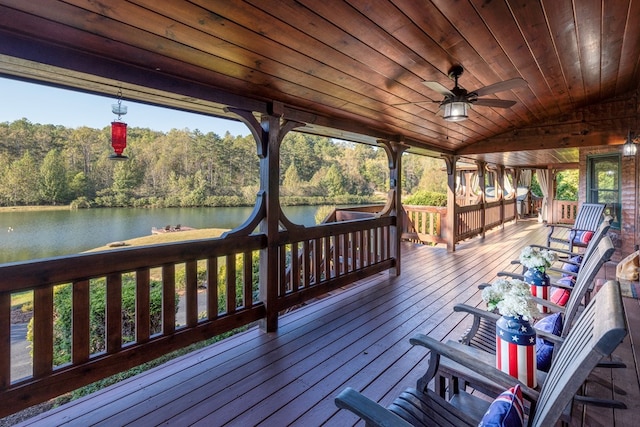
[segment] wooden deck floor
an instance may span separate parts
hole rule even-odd
[[[461,245],[455,253],[447,253],[444,248],[431,248],[406,244],[403,248],[402,274],[395,278],[385,272],[362,281],[281,317],[278,332],[266,334],[255,328],[183,357],[89,396],[29,420],[23,425],[44,426],[67,425],[150,426],[154,425],[259,426],[341,426],[357,424],[358,419],[346,411],[338,411],[333,402],[334,396],[346,386],[351,386],[385,405],[406,386],[413,385],[426,366],[426,355],[423,349],[411,347],[407,339],[417,332],[426,333],[440,340],[457,339],[468,324],[468,319],[451,309],[458,301],[476,305],[482,302],[476,285],[491,280],[516,257],[524,243],[544,243],[546,229],[536,222],[525,221],[488,234],[484,240],[477,239]],[[640,308],[637,300],[625,298],[632,332],[618,353],[630,366],[615,373],[602,372],[628,391],[624,399],[630,407],[627,411],[600,410],[584,414],[584,425],[631,425],[632,414],[640,412],[640,390],[634,350],[640,339]]]

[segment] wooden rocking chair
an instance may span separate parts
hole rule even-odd
[[[344,389],[334,400],[340,409],[347,409],[361,417],[370,426],[477,426],[492,402],[459,390],[448,401],[426,386],[433,379],[439,367],[441,357],[447,357],[506,389],[519,383],[524,397],[530,403],[527,426],[550,426],[556,424],[580,387],[600,360],[614,351],[626,335],[625,318],[620,289],[617,282],[610,281],[605,284],[585,310],[569,333],[557,355],[545,381],[539,392],[520,383],[516,379],[449,345],[440,342],[422,334],[418,334],[410,340],[411,344],[423,346],[431,351],[428,370],[424,376],[418,380],[417,387],[407,389],[386,409],[351,388]]]
[[[576,255],[576,254],[568,250],[541,245],[529,245],[532,247],[542,249],[550,250],[557,253],[560,258],[546,271],[551,273],[566,274],[576,277],[577,275],[576,269],[569,269],[564,266],[560,267],[559,264],[568,264],[579,268],[584,261],[590,256],[593,250],[604,236],[606,236],[610,228],[612,219],[610,216],[606,216],[600,224],[592,237],[588,243],[584,252],[581,256],[582,261],[575,261],[570,259],[571,257]],[[512,260],[511,264],[520,264],[520,260]]]
[[[569,287],[570,295],[564,307],[545,300],[535,298],[538,303],[550,308],[554,312],[563,312],[563,327],[561,337],[565,337],[569,332],[574,321],[579,308],[586,293],[593,288],[596,276],[605,262],[609,261],[615,250],[612,241],[608,236],[604,236],[593,250],[590,256],[584,260],[573,287]],[[461,343],[495,354],[495,323],[500,316],[482,309],[464,304],[455,304],[454,311],[470,313],[474,318],[471,326],[460,339]],[[520,274],[500,273],[518,278],[523,278]],[[545,335],[545,339],[554,340],[554,336]],[[554,285],[561,287],[558,283]]]
[[[606,205],[594,203],[583,203],[580,207],[574,224],[547,224],[550,229],[547,240],[547,246],[551,246],[552,242],[567,246],[569,252],[574,252],[574,247],[586,247],[589,240],[589,233],[594,233],[597,229],[602,220],[602,216]],[[568,237],[559,237],[559,233],[555,232],[561,229],[569,229]]]

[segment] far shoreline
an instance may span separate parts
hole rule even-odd
[[[65,210],[69,210],[71,209],[70,205],[46,205],[41,206],[37,205],[13,206],[0,207],[0,213],[5,212],[13,212],[36,211],[46,211]]]

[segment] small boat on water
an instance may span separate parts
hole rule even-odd
[[[181,224],[178,224],[175,226],[168,225],[162,228],[152,227],[152,234],[160,234],[172,232],[178,232],[182,231],[195,230],[195,228],[186,226],[182,226]]]

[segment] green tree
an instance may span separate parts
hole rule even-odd
[[[3,180],[0,184],[3,194],[10,204],[15,205],[30,205],[35,204],[39,201],[38,182],[39,173],[36,161],[29,151],[26,151],[20,159],[11,163],[5,171]]]
[[[334,164],[330,166],[323,181],[323,185],[326,190],[327,196],[336,196],[340,195],[345,194],[345,180],[343,175],[340,169]]]
[[[84,197],[88,198],[92,196],[90,189],[90,185],[87,177],[84,172],[78,172],[70,179],[68,187],[70,198],[75,199],[75,198]]]
[[[116,204],[119,206],[129,206],[137,188],[141,181],[144,172],[136,160],[134,155],[130,154],[129,160],[117,162],[114,171],[113,183],[111,189],[116,200]]]
[[[54,205],[68,201],[68,196],[67,173],[63,158],[57,149],[53,149],[48,152],[40,168],[40,193],[44,202],[50,204]]]
[[[556,176],[556,200],[578,201],[578,192],[579,174],[578,170],[562,170]]]
[[[284,179],[282,185],[284,190],[290,194],[295,195],[300,194],[301,184],[301,180],[296,167],[295,163],[291,163],[284,175]]]

